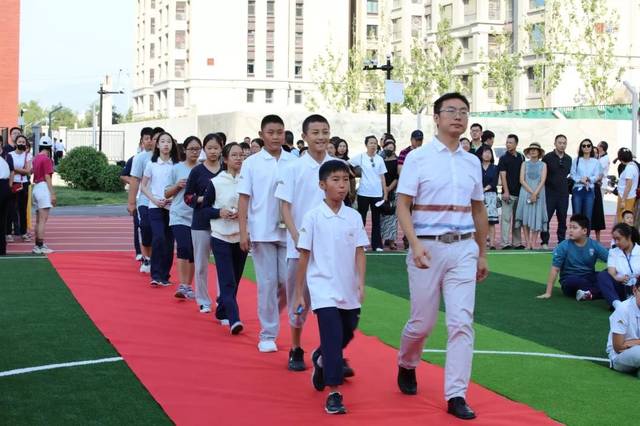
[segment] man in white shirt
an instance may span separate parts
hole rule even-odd
[[[322,203],[324,194],[319,185],[319,170],[321,165],[332,158],[327,155],[326,147],[329,142],[330,134],[329,122],[323,116],[315,114],[306,118],[302,125],[302,137],[307,142],[308,148],[307,154],[286,167],[281,174],[277,185],[275,195],[281,202],[282,217],[288,230],[287,237],[287,283],[286,287],[288,304],[288,309],[292,340],[292,347],[290,351],[288,369],[294,371],[304,371],[306,368],[303,357],[304,353],[300,344],[302,328],[306,318],[306,311],[296,316],[294,303],[295,297],[295,283],[300,255],[296,247],[303,218],[306,213]],[[305,295],[308,303],[309,294],[306,290]]]
[[[242,250],[247,251],[251,250],[255,267],[258,289],[258,315],[261,325],[258,348],[260,352],[277,352],[276,340],[279,330],[280,311],[286,303],[285,297],[286,275],[286,240],[285,225],[281,221],[280,204],[275,195],[276,185],[280,171],[297,158],[282,149],[285,129],[283,120],[278,115],[267,115],[262,119],[260,135],[264,142],[263,149],[250,157],[243,163],[239,179],[238,190],[239,196],[238,213],[240,232],[240,245]]]
[[[610,331],[607,344],[607,352],[613,369],[617,371],[634,374],[639,372],[640,364],[640,280],[633,287],[633,296],[625,301],[612,313],[609,319],[610,323]]]
[[[488,221],[484,203],[481,166],[476,156],[463,150],[458,141],[467,128],[470,102],[458,92],[442,95],[434,104],[434,116],[437,132],[431,143],[414,150],[407,156],[397,190],[397,216],[411,247],[407,257],[407,262],[411,300],[411,315],[403,330],[398,358],[398,384],[402,393],[413,395],[417,393],[415,369],[420,363],[426,337],[430,334],[438,316],[441,293],[445,302],[448,339],[445,372],[445,396],[450,414],[463,419],[473,419],[476,415],[466,403],[465,399],[471,373],[474,340],[473,321],[476,282],[484,280],[488,274],[486,254],[486,241]]]

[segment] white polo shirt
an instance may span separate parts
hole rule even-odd
[[[14,168],[25,168],[26,162],[32,161],[32,154],[28,152],[24,152],[21,154],[16,151],[12,151],[8,154],[12,157]],[[14,183],[25,183],[29,182],[29,177],[27,176],[16,173],[14,177]]]
[[[639,171],[637,165],[633,162],[628,163],[619,178],[617,187],[619,196],[622,197],[626,188],[626,180],[631,178],[631,188],[628,194],[627,199],[632,199],[636,197],[636,192],[638,185],[638,181]]]
[[[402,169],[397,189],[397,193],[408,195],[414,198],[414,203],[420,205],[439,205],[470,206],[471,200],[484,201],[481,166],[478,157],[465,151],[459,145],[456,151],[452,152],[434,136],[433,140],[429,143],[411,151],[407,156]],[[412,219],[415,231],[417,236],[440,235],[451,232],[456,233],[465,233],[474,232],[475,228],[471,212],[455,211],[429,211],[413,210]]]
[[[145,169],[147,165],[150,161],[153,155],[153,151],[142,151],[135,155],[132,161],[132,166],[130,174],[133,177],[135,177],[141,180],[143,176]],[[149,206],[149,201],[139,188],[136,198],[137,207],[144,206]]]
[[[191,227],[193,212],[193,208],[186,204],[184,200],[185,188],[183,188],[172,198],[172,202],[170,208],[170,226],[177,225],[182,225]],[[192,169],[183,162],[173,165],[172,172],[169,185],[174,185],[183,179],[187,180]]]
[[[306,277],[310,294],[312,310],[328,307],[336,307],[340,309],[355,309],[360,307],[358,288],[358,280],[356,262],[356,247],[366,247],[369,243],[360,215],[353,209],[343,205],[336,215],[326,203],[322,202],[319,206],[309,211],[304,217],[297,247],[311,252]]]
[[[379,198],[383,197],[383,191],[381,178],[387,171],[384,161],[380,155],[374,154],[372,158],[365,152],[354,157],[349,160],[349,163],[354,166],[359,166],[362,171],[358,189],[357,191],[357,195],[375,198]]]
[[[614,312],[609,316],[610,328],[606,350],[612,362],[619,354],[614,350],[612,341],[613,337],[613,333],[624,335],[624,340],[640,339],[640,311],[635,296],[622,302]]]
[[[281,217],[280,210],[280,202],[275,196],[276,185],[280,171],[297,158],[282,149],[278,160],[264,149],[248,158],[243,162],[239,179],[238,192],[249,196],[248,225],[251,241],[258,242],[286,242],[286,230],[278,226]]]
[[[640,245],[634,243],[634,246],[629,257],[619,248],[610,249],[607,262],[607,267],[614,267],[618,276],[622,276],[626,275],[631,276],[640,276]]]
[[[156,162],[148,162],[144,171],[144,176],[149,178],[149,184],[148,184],[151,194],[157,199],[165,199],[164,191],[167,186],[171,185],[172,181],[173,163],[171,159],[167,160],[166,162],[159,158],[158,158]],[[149,204],[149,208],[160,208],[156,204],[150,201]]]
[[[320,164],[308,154],[293,162],[283,169],[277,184],[275,195],[279,200],[285,201],[291,203],[291,207],[293,219],[295,226],[299,230],[302,225],[303,218],[306,213],[323,202],[324,196],[324,192],[319,186],[319,171],[321,164],[334,159],[327,154]],[[287,258],[294,259],[299,258],[299,253],[296,249],[295,244],[289,232],[287,232]]]

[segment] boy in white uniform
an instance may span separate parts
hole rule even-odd
[[[607,352],[613,369],[620,372],[638,374],[640,379],[640,281],[637,281],[632,290],[634,296],[622,302],[614,312],[610,315],[610,331],[607,344]]]
[[[298,230],[302,224],[305,213],[322,203],[325,194],[319,186],[318,170],[322,164],[331,159],[327,154],[326,147],[330,137],[330,129],[328,121],[322,115],[311,115],[305,119],[302,125],[302,137],[307,143],[309,147],[307,154],[298,160],[294,161],[283,170],[277,184],[275,195],[281,202],[282,217],[288,230],[287,237],[287,278],[286,289],[288,304],[288,310],[292,339],[292,347],[289,353],[288,369],[294,371],[304,371],[306,367],[304,361],[304,352],[301,347],[301,338],[302,328],[306,318],[306,313],[295,315],[294,298],[295,282],[299,253],[296,247],[299,235]],[[306,300],[308,304],[308,291],[305,291]]]
[[[277,352],[276,340],[279,330],[279,315],[286,302],[284,292],[286,281],[286,235],[284,225],[280,226],[280,210],[279,201],[274,197],[276,184],[280,171],[296,158],[282,149],[285,128],[282,119],[276,115],[267,115],[262,119],[260,136],[264,141],[264,148],[243,163],[238,184],[239,201],[238,206],[238,214],[240,233],[240,248],[246,252],[251,248],[256,273],[258,289],[258,315],[261,325],[258,348],[260,352]]]
[[[361,218],[356,211],[344,205],[343,201],[349,190],[349,166],[341,160],[331,160],[321,166],[319,172],[320,187],[325,191],[325,201],[305,215],[299,233],[298,246],[300,253],[296,283],[296,305],[300,308],[297,312],[306,310],[309,306],[304,295],[305,277],[311,301],[310,307],[317,316],[320,336],[320,347],[312,353],[313,366],[312,383],[319,392],[329,385],[330,391],[324,408],[328,414],[346,414],[338,388],[344,381],[343,350],[353,338],[359,319],[360,309],[364,296],[364,284],[366,265],[364,249],[369,243]]]

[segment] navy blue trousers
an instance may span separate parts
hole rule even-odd
[[[604,298],[606,299],[610,306],[613,306],[613,302],[617,300],[623,301],[626,300],[628,295],[631,291],[631,287],[628,287],[614,280],[612,276],[607,272],[603,272],[598,275],[598,286]]]
[[[176,254],[178,259],[187,260],[191,263],[194,263],[193,245],[192,240],[191,234],[191,230],[190,226],[182,225],[172,225],[171,230],[174,238],[176,242]]]
[[[240,243],[231,243],[212,237],[211,240],[211,246],[215,261],[220,291],[220,295],[216,312],[217,319],[228,319],[231,325],[240,320],[238,303],[236,298],[239,285],[243,272],[247,256],[247,253],[240,249]]]
[[[152,251],[150,265],[151,279],[164,282],[169,280],[171,267],[173,262],[173,236],[169,224],[169,211],[163,208],[150,208],[148,212],[152,233]]]
[[[607,270],[599,273],[594,272],[592,274],[581,276],[570,275],[563,278],[560,282],[563,294],[569,297],[575,297],[577,290],[590,291],[594,299],[601,298],[602,294],[598,285],[599,274],[608,274]]]
[[[141,253],[140,240],[140,236],[139,234],[140,230],[138,214],[134,214],[133,217],[134,240],[134,247],[136,255],[142,254]]]
[[[545,191],[546,203],[549,223],[551,223],[551,219],[555,212],[558,223],[557,234],[558,243],[564,241],[566,237],[567,223],[566,225],[567,218],[567,214],[569,203],[569,195],[567,194],[563,195],[551,190],[547,187]],[[549,244],[550,235],[548,231],[542,231],[541,236],[542,244]]]
[[[322,363],[324,375],[324,381],[327,386],[334,386],[341,385],[344,379],[343,372],[343,350],[354,337],[354,332],[358,325],[360,313],[360,309],[344,310],[333,307],[315,309],[314,312],[317,316],[320,338],[320,347],[318,350],[322,357]]]

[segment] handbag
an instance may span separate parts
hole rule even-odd
[[[23,187],[23,184],[18,182],[14,182],[12,185],[11,190],[11,192],[15,194],[16,193],[22,191]]]

